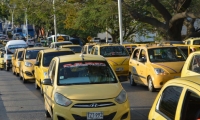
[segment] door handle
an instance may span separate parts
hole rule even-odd
[[[139,66],[139,64],[136,65]]]
[[[132,64],[132,62],[129,63]]]

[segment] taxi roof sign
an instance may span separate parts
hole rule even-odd
[[[58,36],[57,41],[60,42],[64,41],[64,37],[62,36]]]

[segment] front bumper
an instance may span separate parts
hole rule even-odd
[[[28,80],[34,80],[35,79],[34,72],[34,67],[28,67],[24,66],[23,69],[23,77]]]
[[[56,120],[62,119],[63,120],[87,120],[87,113],[90,112],[103,112],[103,119],[106,120],[130,120],[130,105],[128,101],[124,102],[126,103],[120,104],[116,103],[113,99],[108,99],[110,100],[106,100],[90,101],[74,101],[72,102],[74,103],[67,107],[59,106],[61,105],[55,104],[53,106],[53,110],[54,114],[53,119]],[[99,103],[108,102],[108,101],[115,104],[116,105],[104,107],[91,108],[93,107],[87,108],[76,107],[73,105],[82,104],[88,104]]]
[[[177,78],[181,76],[181,73],[174,73],[176,74],[171,74],[161,75],[157,75],[152,78],[153,80],[154,88],[160,88],[168,81],[172,79]]]

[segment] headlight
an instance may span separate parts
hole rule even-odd
[[[62,106],[68,107],[66,106],[68,106],[72,103],[71,100],[70,100],[61,94],[59,93],[55,93],[54,98],[56,103]]]
[[[115,101],[120,104],[124,103],[127,99],[127,94],[125,90],[122,90],[119,95],[115,98]]]
[[[163,69],[159,68],[155,68],[154,70],[157,75],[160,74],[164,74],[165,72]]]
[[[32,66],[32,63],[29,62],[25,62],[25,66],[30,67]]]
[[[48,76],[47,72],[45,72],[43,73],[45,78],[48,78]]]

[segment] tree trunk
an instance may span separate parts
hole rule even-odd
[[[176,21],[175,21],[172,26],[173,27],[169,28],[168,32],[169,36],[168,40],[173,41],[182,41],[181,33],[184,19],[180,19]]]

